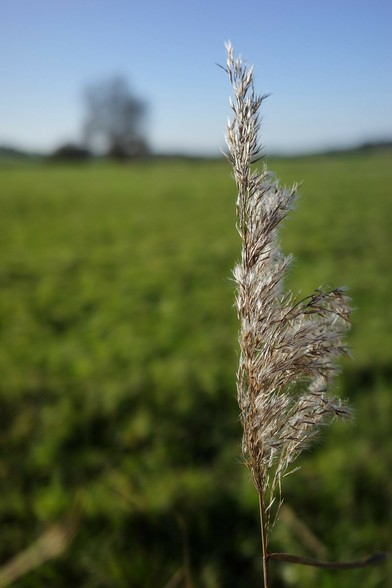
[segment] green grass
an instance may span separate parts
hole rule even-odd
[[[24,548],[41,533],[47,523],[67,514],[80,487],[85,490],[84,513],[79,534],[67,554],[22,578],[16,586],[162,587],[183,563],[187,546],[196,588],[259,586],[260,569],[257,500],[246,469],[239,463],[241,434],[235,401],[236,321],[230,272],[240,251],[234,215],[235,191],[228,166],[222,162],[175,162],[133,165],[35,166],[0,170],[0,306],[1,440],[3,449],[0,464],[1,562]],[[354,424],[337,424],[326,431],[318,446],[302,458],[300,471],[287,479],[284,495],[289,506],[327,547],[327,556],[343,559],[389,548],[392,453],[389,448],[391,403],[392,341],[390,230],[392,219],[390,154],[377,154],[271,160],[269,165],[285,183],[303,180],[297,209],[286,222],[282,237],[284,249],[297,257],[288,284],[306,294],[319,285],[348,285],[355,309],[350,339],[354,360],[344,362],[339,386],[343,395],[349,397],[357,415]],[[273,563],[276,585],[375,587],[387,584],[388,567],[333,574]],[[300,538],[281,521],[273,531],[273,549],[309,554]]]

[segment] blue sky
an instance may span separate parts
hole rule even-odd
[[[0,109],[0,143],[41,150],[50,149],[67,140],[78,141],[83,117],[83,87],[119,73],[125,76],[135,94],[149,102],[148,136],[154,150],[217,154],[223,146],[228,107],[229,86],[224,73],[214,63],[225,63],[224,41],[231,40],[236,50],[255,66],[256,86],[260,92],[272,94],[264,104],[263,142],[267,151],[293,152],[352,145],[368,139],[391,138],[392,131],[392,2],[385,0],[364,1],[360,0],[203,0],[189,2],[183,0],[1,0],[0,5],[0,56],[1,78]]]

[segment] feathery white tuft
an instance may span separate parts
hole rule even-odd
[[[237,286],[236,305],[240,323],[239,342],[241,351],[237,376],[237,392],[243,431],[242,451],[258,492],[264,496],[263,504],[272,505],[275,491],[294,460],[313,438],[321,425],[334,416],[348,417],[349,413],[341,401],[330,394],[332,380],[337,371],[336,359],[347,351],[342,338],[349,325],[349,300],[342,288],[324,292],[319,289],[305,299],[297,300],[293,293],[284,291],[283,282],[292,258],[281,253],[277,233],[279,226],[293,206],[297,196],[297,185],[290,189],[282,187],[266,167],[261,171],[252,171],[252,162],[260,157],[261,149],[258,138],[260,126],[259,109],[265,97],[256,95],[253,84],[253,70],[239,58],[234,58],[232,45],[227,44],[227,70],[234,93],[234,100],[229,100],[234,115],[228,122],[226,138],[234,177],[238,190],[237,204],[237,228],[242,240],[241,260],[233,270]]]

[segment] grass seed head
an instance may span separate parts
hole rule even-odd
[[[317,290],[305,299],[299,299],[291,292],[284,289],[283,282],[291,263],[291,256],[284,255],[279,247],[278,231],[282,222],[293,207],[297,197],[297,187],[283,188],[265,165],[262,171],[253,170],[252,163],[260,156],[261,146],[259,142],[260,108],[266,96],[258,96],[254,91],[253,69],[238,57],[234,57],[232,45],[227,43],[227,72],[235,96],[230,101],[232,116],[228,123],[226,139],[229,151],[228,158],[231,164],[238,192],[236,207],[238,220],[237,226],[242,242],[241,258],[234,270],[234,277],[237,283],[236,304],[240,327],[239,335],[240,357],[237,375],[237,392],[243,431],[242,452],[258,492],[267,497],[267,504],[273,504],[275,490],[280,487],[281,479],[292,467],[292,463],[300,453],[314,438],[320,427],[334,417],[346,417],[350,414],[340,399],[333,397],[330,391],[337,368],[337,358],[348,351],[342,339],[349,325],[349,300],[342,288],[327,291]]]

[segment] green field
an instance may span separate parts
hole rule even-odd
[[[0,562],[8,561],[71,511],[77,501],[82,512],[78,532],[68,551],[15,582],[17,587],[150,588],[250,588],[262,585],[257,497],[240,458],[241,433],[235,396],[237,350],[232,269],[240,250],[234,215],[235,188],[226,162],[161,161],[124,166],[107,164],[79,166],[39,165],[0,168],[0,440]],[[283,249],[297,258],[288,284],[305,295],[317,287],[347,285],[355,308],[349,341],[354,359],[344,361],[338,387],[354,408],[354,423],[336,423],[322,434],[316,447],[302,456],[300,471],[284,480],[285,509],[272,534],[272,550],[333,559],[354,559],[379,550],[391,549],[391,486],[392,264],[391,245],[392,207],[392,159],[389,152],[270,160],[268,164],[286,184],[303,180],[297,210],[287,219],[282,234]],[[273,562],[273,587],[387,587],[392,580],[391,563],[370,569],[342,572],[327,572]],[[180,582],[181,574],[188,576],[188,583]]]

